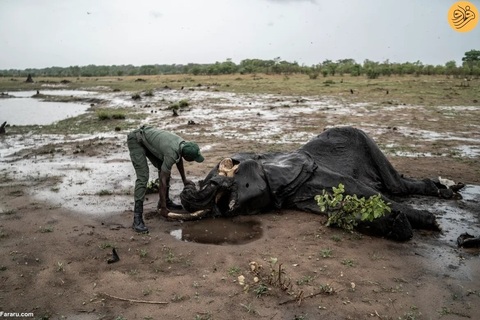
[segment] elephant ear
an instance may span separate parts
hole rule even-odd
[[[308,154],[296,152],[295,153],[281,154],[283,153],[264,155],[260,160],[262,161],[265,174],[267,178],[275,208],[281,208],[285,200],[296,193],[299,187],[300,187],[309,179],[310,179],[317,166],[312,158]]]
[[[271,206],[271,193],[264,170],[261,163],[258,161],[249,159],[239,163],[235,171],[235,175],[233,176],[234,186],[232,189],[232,198],[235,202],[230,209],[230,215],[245,214],[256,214]]]

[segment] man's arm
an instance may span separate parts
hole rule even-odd
[[[168,215],[168,210],[166,204],[166,198],[167,182],[170,175],[169,173],[163,171],[159,171],[159,190],[160,206],[158,209],[160,210],[160,214],[165,217]]]
[[[176,165],[179,172],[181,176],[184,186],[188,185],[189,184],[193,184],[194,186],[194,182],[191,181],[187,179],[186,178],[184,170],[183,160],[184,159],[180,158]]]

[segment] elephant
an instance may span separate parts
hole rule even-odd
[[[434,214],[393,200],[393,198],[412,195],[433,196],[447,199],[455,197],[461,185],[447,187],[432,179],[427,178],[420,180],[405,177],[396,170],[374,141],[363,130],[347,126],[327,129],[293,152],[237,153],[219,162],[197,186],[190,185],[185,187],[180,195],[182,205],[188,213],[184,214],[169,212],[169,218],[191,220],[207,216],[219,216],[226,217],[258,214],[277,209],[293,209],[320,214],[320,209],[314,197],[324,190],[330,191],[341,183],[345,186],[345,194],[366,198],[379,194],[383,200],[389,204],[391,211],[383,216],[370,222],[358,220],[357,229],[361,232],[399,241],[405,241],[412,238],[414,229],[441,230]]]

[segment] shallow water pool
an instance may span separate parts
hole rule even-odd
[[[6,122],[11,125],[48,125],[64,119],[77,116],[85,112],[89,108],[88,104],[73,103],[57,102],[43,101],[32,97],[37,91],[22,91],[18,92],[8,93],[14,98],[4,98],[0,99],[0,123]],[[48,91],[41,91],[42,94],[49,95],[76,96],[85,96],[92,93],[85,91],[63,90],[50,90]]]

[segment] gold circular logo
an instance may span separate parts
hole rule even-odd
[[[453,4],[450,8],[448,14],[448,21],[450,25],[455,31],[462,32],[468,32],[474,29],[480,19],[479,14],[477,9],[471,2],[465,1],[460,1]]]

